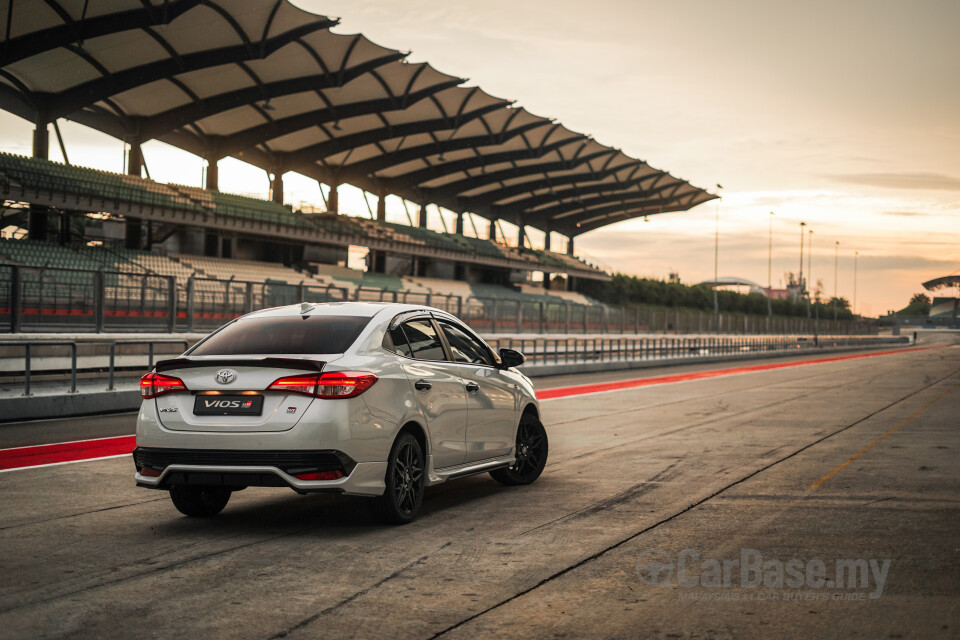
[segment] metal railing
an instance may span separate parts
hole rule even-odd
[[[37,346],[69,346],[71,349],[71,380],[69,393],[77,393],[77,343],[74,341],[11,341],[0,341],[0,346],[15,346],[24,348],[24,396],[31,396],[31,391],[32,347]]]
[[[0,342],[0,347],[18,347],[23,348],[23,396],[30,396],[34,368],[33,363],[34,358],[52,358],[50,354],[38,355],[34,347],[53,347],[66,346],[70,348],[70,356],[71,362],[69,372],[70,380],[69,393],[78,393],[77,383],[78,375],[78,343],[74,341],[26,340],[5,340]],[[169,344],[183,345],[184,351],[189,345],[188,341],[181,339],[164,339],[146,340],[118,340],[110,342],[109,347],[108,376],[107,390],[115,390],[115,377],[117,353],[117,346],[128,345],[147,346],[148,363],[146,371],[152,369],[155,355],[154,346]],[[102,371],[102,365],[91,368]],[[91,370],[87,366],[84,371]]]
[[[489,334],[554,334],[569,335],[669,333],[674,334],[703,334],[710,333],[782,335],[810,334],[839,335],[873,335],[877,329],[868,323],[789,317],[749,316],[723,313],[715,314],[706,312],[616,307],[605,305],[584,305],[566,302],[539,301],[473,297],[463,300],[463,313],[457,314],[478,331]]]
[[[114,376],[115,370],[116,348],[119,345],[148,345],[148,371],[153,369],[154,355],[154,346],[158,344],[182,344],[185,351],[189,345],[188,340],[168,339],[162,339],[158,340],[115,340],[110,343],[108,372],[108,385],[107,390],[114,390]]]
[[[847,336],[707,336],[694,337],[670,336],[563,338],[539,338],[509,337],[487,339],[490,346],[496,350],[504,347],[521,351],[530,365],[575,364],[628,361],[678,360],[722,356],[808,352],[825,348],[878,346],[909,343],[909,337]]]
[[[910,343],[909,337],[849,336],[821,336],[816,339],[810,336],[689,336],[664,336],[560,338],[540,337],[498,337],[487,339],[488,344],[495,350],[505,347],[521,351],[526,357],[526,367],[604,363],[654,361],[673,362],[699,358],[810,353],[823,349],[870,347]],[[70,346],[71,357],[69,394],[78,393],[78,346],[76,341],[0,340],[0,347],[11,346],[24,348],[24,396],[31,396],[31,376],[33,369],[34,347]],[[189,345],[186,340],[170,339],[149,340],[117,340],[109,342],[109,368],[107,390],[115,390],[117,346],[147,346],[147,353],[128,354],[148,357],[146,372],[153,368],[156,345]],[[84,367],[83,371],[103,371],[101,365]]]
[[[640,334],[654,332],[681,334],[711,333],[785,335],[795,334],[860,335],[876,333],[876,327],[866,322],[819,320],[809,318],[754,316],[665,309],[630,308],[572,302],[557,296],[544,295],[542,300],[524,298],[505,288],[503,297],[463,297],[452,294],[359,287],[349,290],[338,286],[276,281],[256,282],[195,277],[180,280],[172,276],[0,265],[0,330],[12,333],[61,331],[86,332],[206,332],[253,310],[302,302],[320,302],[352,300],[401,302],[439,307],[462,318],[480,332],[491,334]]]
[[[350,298],[350,300],[376,302],[392,302],[430,306],[444,310],[459,316],[461,315],[463,306],[463,298],[452,294],[412,291],[398,291],[365,287],[358,287]]]

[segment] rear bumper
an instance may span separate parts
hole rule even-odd
[[[239,488],[250,486],[288,487],[300,492],[333,492],[351,495],[379,496],[385,491],[386,462],[355,462],[344,453],[337,451],[268,451],[206,450],[138,447],[133,454],[135,464],[137,485],[145,488],[164,489],[178,485],[210,485]],[[344,476],[334,480],[302,480],[295,475],[318,471],[340,471]]]

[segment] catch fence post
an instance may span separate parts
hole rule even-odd
[[[187,317],[186,328],[187,332],[192,332],[195,312],[195,281],[193,275],[188,277],[186,292]]]
[[[175,331],[175,327],[177,308],[176,279],[175,276],[167,276],[168,292],[167,317],[167,327],[168,333],[172,333]]]
[[[20,331],[22,320],[22,304],[21,293],[20,268],[15,265],[11,265],[11,270],[10,291],[11,333],[16,333]]]
[[[95,328],[97,333],[102,333],[104,329],[105,319],[105,296],[104,275],[102,270],[99,270],[94,273],[94,306]]]

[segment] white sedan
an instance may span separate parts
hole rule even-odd
[[[251,486],[289,487],[300,493],[323,491],[371,497],[376,512],[385,522],[408,523],[421,507],[424,487],[485,471],[504,484],[529,484],[538,478],[547,462],[548,444],[532,382],[515,368],[525,361],[520,352],[501,348],[498,355],[459,319],[438,309],[414,305],[352,302],[296,305],[256,311],[224,325],[176,359],[161,361],[141,381],[143,403],[137,420],[136,481],[139,486],[169,491],[175,507],[188,516],[213,516],[225,507],[232,492]]]

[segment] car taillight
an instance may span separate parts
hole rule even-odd
[[[141,378],[140,383],[141,394],[143,399],[150,399],[169,392],[187,390],[186,386],[179,378],[153,373],[148,373]]]
[[[325,399],[340,399],[358,396],[373,385],[377,380],[375,375],[364,372],[332,372],[319,375],[303,375],[280,378],[270,385],[269,389],[303,394]]]
[[[319,379],[317,397],[331,399],[356,397],[369,388],[377,381],[377,377],[372,374],[364,372],[332,372],[322,374]]]
[[[272,383],[268,388],[270,390],[277,390],[314,396],[316,392],[318,375],[301,375],[299,376],[292,376],[281,378]]]

